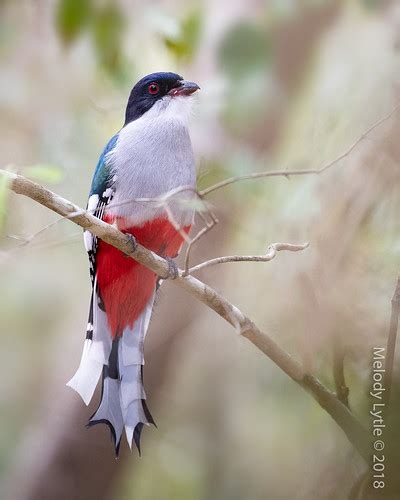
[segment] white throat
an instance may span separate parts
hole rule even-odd
[[[176,96],[172,97],[167,95],[156,102],[150,109],[134,122],[145,122],[159,119],[163,121],[176,121],[181,122],[184,126],[188,126],[188,122],[190,117],[194,100],[192,96]]]

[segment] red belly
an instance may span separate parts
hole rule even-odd
[[[121,335],[126,325],[131,327],[142,311],[154,292],[157,279],[157,275],[134,260],[126,256],[117,249],[100,240],[99,241],[96,258],[97,266],[97,280],[101,297],[103,301],[113,337]],[[183,239],[181,235],[167,219],[159,218],[145,223],[141,226],[124,229],[123,232],[132,234],[140,244],[158,254],[168,257],[175,257],[181,246]],[[191,226],[187,226],[182,229],[188,234]],[[104,220],[109,223],[114,222],[105,216]]]

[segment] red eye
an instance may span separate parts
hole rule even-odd
[[[157,94],[159,91],[159,85],[156,83],[154,82],[150,84],[148,88],[148,92],[153,95]]]

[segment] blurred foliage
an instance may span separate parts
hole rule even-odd
[[[271,36],[269,29],[258,23],[252,23],[241,21],[228,30],[218,47],[218,61],[221,69],[229,80],[228,96],[225,102],[223,117],[226,125],[233,134],[243,137],[250,129],[252,135],[255,126],[265,114],[269,105],[269,101],[274,92],[273,86],[274,82],[270,77],[274,51]]]
[[[252,73],[264,70],[269,65],[272,54],[271,40],[264,28],[253,24],[254,23],[241,22],[234,26],[225,36],[220,46],[218,55],[221,68],[226,72],[229,77],[233,79],[247,77]]]
[[[385,2],[382,0],[361,0],[362,5],[367,9],[369,10],[373,10],[382,8],[382,7]]]
[[[202,22],[202,11],[199,9],[195,9],[187,14],[179,24],[177,30],[169,35],[168,34],[163,37],[163,40],[167,48],[176,59],[184,62],[192,59],[198,47],[201,32]]]
[[[50,165],[39,164],[37,165],[28,166],[20,169],[22,174],[31,179],[40,183],[58,184],[64,179],[64,173],[62,169],[58,167]],[[4,228],[7,216],[10,209],[9,204],[10,195],[9,184],[9,179],[3,176],[0,176],[0,236]],[[10,166],[6,170],[13,170]]]
[[[100,66],[104,68],[109,74],[117,78],[121,76],[122,72],[122,45],[124,30],[124,19],[120,8],[116,3],[111,1],[101,2],[94,2],[91,0],[59,0],[56,15],[56,25],[59,34],[63,42],[68,46],[76,40],[84,31],[89,31]]]
[[[98,59],[101,65],[109,71],[119,73],[121,69],[122,61],[122,44],[124,28],[124,18],[119,8],[114,3],[109,3],[96,10],[93,19],[93,37]]]
[[[60,167],[49,165],[38,164],[38,165],[27,166],[23,168],[23,175],[35,181],[40,182],[54,184],[58,184],[63,180],[64,176],[64,172]]]
[[[76,39],[89,24],[92,13],[92,0],[59,0],[56,13],[56,26],[61,39],[67,46],[76,40]]]
[[[197,177],[197,187],[201,190],[214,184],[230,176],[230,170],[228,165],[219,161],[215,158],[210,160],[205,163],[203,162],[200,166]]]

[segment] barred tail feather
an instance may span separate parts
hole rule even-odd
[[[75,375],[67,384],[78,392],[87,405],[90,401],[102,373],[102,393],[99,407],[89,420],[88,427],[104,422],[109,426],[117,455],[118,455],[121,438],[124,427],[130,448],[134,440],[140,454],[140,437],[144,425],[155,424],[146,404],[146,397],[143,385],[144,343],[145,336],[149,325],[154,299],[154,294],[132,327],[127,327],[123,330],[122,335],[112,340],[106,316],[98,300],[94,299],[93,306],[93,327],[91,335],[89,327],[80,366]]]
[[[144,425],[155,424],[154,420],[147,407],[146,400],[146,396],[143,385],[144,345],[144,340],[149,324],[154,301],[154,294],[147,304],[144,310],[134,323],[133,328],[126,328],[123,332],[119,348],[119,371],[121,383],[121,405],[125,428],[126,435],[129,446],[132,447],[133,440],[140,454],[140,439],[142,430]]]
[[[142,379],[142,365],[131,365],[124,368],[124,375],[121,379],[121,406],[124,422],[126,435],[129,446],[132,447],[132,441],[134,440],[140,454],[140,438],[143,425],[147,425],[155,423],[148,409],[145,401],[146,397],[144,390]]]
[[[112,341],[112,346],[108,361],[108,365],[104,365],[102,375],[102,392],[99,407],[89,420],[88,427],[101,423],[103,423],[109,426],[117,455],[118,457],[120,443],[124,424],[121,408],[120,397],[120,382],[118,370],[118,351],[119,337]]]
[[[109,426],[115,448],[116,454],[118,457],[120,444],[124,423],[121,411],[119,389],[120,381],[109,376],[108,367],[104,365],[103,369],[102,380],[102,388],[101,401],[99,407],[89,420],[87,426],[90,427],[100,423],[103,423]]]

